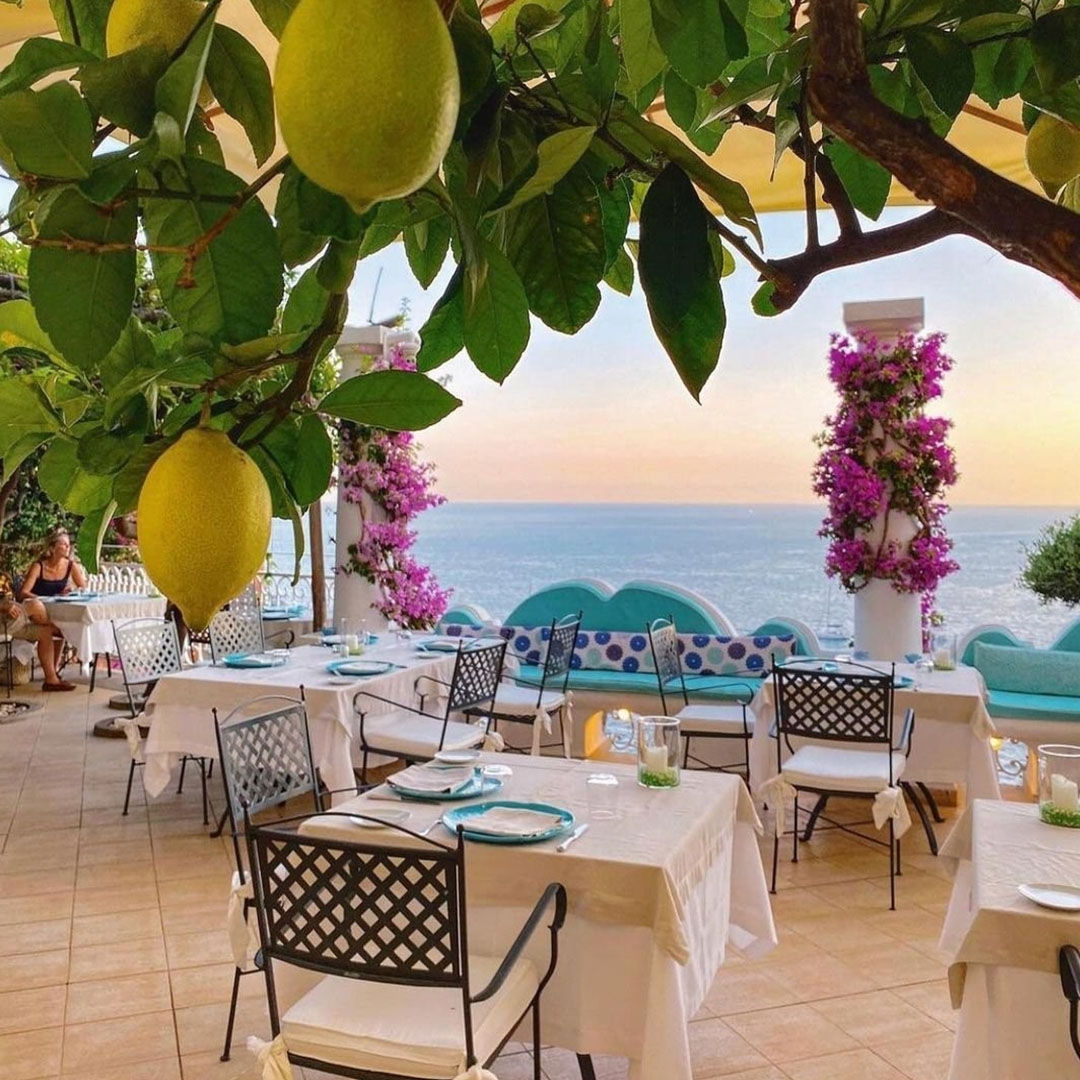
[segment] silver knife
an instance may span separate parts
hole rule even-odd
[[[564,852],[590,828],[587,822],[576,827],[568,837],[556,847],[556,851],[560,852]]]

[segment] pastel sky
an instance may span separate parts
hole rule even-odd
[[[1059,285],[964,237],[818,279],[792,311],[768,321],[752,314],[748,301],[756,286],[753,273],[742,267],[724,282],[729,323],[719,366],[697,405],[686,393],[652,332],[641,288],[625,299],[606,289],[595,320],[573,338],[553,333],[536,320],[526,356],[501,388],[475,371],[463,354],[444,368],[464,406],[421,437],[427,454],[437,463],[441,491],[454,500],[790,503],[813,501],[809,478],[815,453],[812,438],[834,402],[825,363],[830,332],[840,329],[844,301],[924,296],[928,329],[945,331],[955,364],[940,410],[955,420],[954,440],[962,475],[952,502],[974,504],[1077,505],[1080,496],[1080,305]],[[350,323],[365,323],[378,270],[382,269],[374,317],[385,318],[407,297],[413,326],[419,329],[446,282],[447,270],[425,294],[411,277],[401,250],[393,247],[361,264],[352,290]],[[762,219],[768,253],[797,251],[802,237],[802,216],[783,212]],[[898,221],[919,211],[889,209],[878,224]]]

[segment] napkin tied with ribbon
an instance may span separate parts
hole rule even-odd
[[[883,789],[875,795],[872,807],[872,816],[876,828],[882,829],[891,818],[893,820],[895,837],[899,839],[911,827],[911,820],[902,788],[898,786],[891,786]]]
[[[138,720],[130,717],[125,717],[117,720],[116,724],[123,732],[127,740],[129,748],[132,758],[136,758],[139,752],[141,740],[141,733]]]
[[[255,1056],[261,1068],[261,1080],[295,1080],[283,1038],[279,1034],[271,1041],[266,1041],[254,1036],[249,1036],[246,1041],[246,1049]]]
[[[249,959],[258,948],[258,941],[253,920],[248,919],[248,904],[254,897],[253,883],[250,877],[242,882],[239,872],[233,872],[227,911],[227,928],[234,960],[237,967],[242,969],[246,967]]]

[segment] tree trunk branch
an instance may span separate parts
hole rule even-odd
[[[887,169],[921,199],[931,203],[958,222],[957,230],[975,235],[1007,257],[1034,268],[1061,282],[1075,295],[1080,296],[1080,216],[1017,185],[972,160],[921,123],[894,112],[874,95],[869,82],[856,0],[815,0],[811,21],[810,42],[811,55],[810,102],[818,119],[852,146]]]

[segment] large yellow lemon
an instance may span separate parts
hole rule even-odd
[[[145,479],[138,503],[138,543],[146,570],[159,590],[179,607],[189,628],[203,630],[218,610],[250,584],[265,560],[271,532],[271,498],[265,479],[255,462],[220,432],[201,428],[190,430],[158,458]]]
[[[1027,164],[1033,176],[1043,184],[1046,189],[1054,194],[1069,181],[1080,174],[1080,131],[1072,125],[1047,114],[1039,116],[1028,132],[1025,149]]]
[[[283,140],[296,166],[317,184],[340,195],[361,211],[377,201],[407,195],[424,184],[436,171],[450,145],[461,101],[458,69],[449,30],[435,0],[300,0],[282,34],[275,72],[275,98]]]
[[[114,0],[106,24],[106,50],[110,57],[143,45],[158,45],[170,54],[180,45],[191,31],[205,7],[194,0]]]

